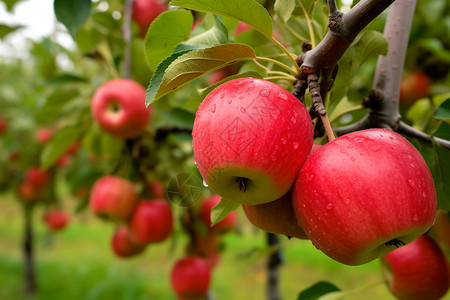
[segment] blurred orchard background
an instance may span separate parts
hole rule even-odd
[[[173,204],[174,228],[170,237],[159,243],[149,244],[141,254],[126,258],[116,256],[111,245],[111,239],[119,224],[98,218],[89,208],[89,193],[95,181],[109,173],[127,178],[141,190],[146,190],[146,182],[156,180],[166,192],[161,197],[168,199],[167,191],[179,190],[169,184],[181,175],[195,177],[187,195],[195,188],[195,196],[189,200],[197,204],[213,193],[202,184],[193,159],[191,131],[196,109],[202,98],[198,90],[214,83],[213,73],[202,77],[152,105],[152,117],[143,134],[130,140],[121,139],[105,133],[92,118],[90,107],[91,100],[98,87],[112,78],[128,76],[146,88],[154,71],[146,59],[145,34],[134,19],[129,21],[131,37],[123,35],[125,0],[92,0],[88,13],[79,10],[82,0],[72,8],[80,14],[72,22],[72,33],[56,18],[53,0],[0,0],[0,299],[132,299],[176,299],[170,284],[170,272],[175,262],[187,252],[192,242],[186,222],[186,206]],[[212,299],[265,299],[269,257],[275,251],[280,256],[279,283],[283,299],[296,299],[299,292],[320,281],[330,281],[346,292],[345,299],[394,299],[383,282],[378,260],[356,267],[347,266],[334,261],[319,251],[308,241],[279,236],[279,243],[276,249],[269,246],[266,233],[251,225],[240,206],[236,211],[236,222],[226,234],[219,234],[212,253],[218,257],[212,272],[210,291]],[[430,89],[420,98],[402,104],[401,113],[416,129],[425,130],[431,126],[432,107],[441,104],[450,94],[450,3],[445,0],[425,0],[418,3],[409,41],[404,74],[421,71],[430,81]],[[342,110],[355,105],[369,92],[377,60],[375,55],[365,61],[349,86]],[[47,213],[56,209],[64,211],[68,220],[61,230],[53,228],[44,220]],[[25,184],[31,168],[46,169],[45,185],[37,188]],[[355,110],[333,119],[335,126],[348,124],[360,117],[364,111]],[[386,16],[384,12],[369,25],[370,29],[382,32]],[[232,38],[238,21],[223,19]],[[259,0],[272,14],[274,1]],[[242,65],[233,65],[228,72],[237,73]],[[26,285],[31,275],[35,279],[34,288]],[[338,1],[339,8],[348,8],[348,1]],[[442,130],[449,138],[448,125]],[[325,1],[312,1],[323,6]],[[30,250],[33,275],[30,271]],[[196,14],[196,20],[205,16]]]

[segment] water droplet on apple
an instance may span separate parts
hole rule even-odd
[[[277,96],[279,99],[284,100],[288,100],[288,96],[285,94],[280,92]]]
[[[380,146],[376,145],[375,145],[371,147],[372,151],[376,152],[380,150]]]
[[[277,159],[276,155],[272,155],[271,158],[272,161],[276,161]]]
[[[246,109],[243,107],[241,107],[240,110],[243,114],[244,113],[246,112]]]
[[[296,120],[297,121],[295,117],[292,117],[290,120],[290,121],[292,124],[296,124]]]
[[[293,148],[296,149],[299,147],[299,144],[296,142],[293,143]]]
[[[354,138],[354,141],[358,142],[362,142],[365,140],[362,138]]]
[[[260,95],[266,97],[268,97],[270,93],[270,90],[266,89],[264,89],[260,91]]]
[[[225,94],[221,94],[220,97],[221,98],[223,99],[225,96]]]
[[[353,156],[351,157],[350,158],[351,161],[355,161],[356,160]]]
[[[314,179],[314,175],[312,174],[308,176],[307,179],[308,181],[312,181]]]
[[[198,110],[196,113],[196,117],[200,117],[201,115],[201,114]]]
[[[427,197],[427,194],[424,190],[422,193],[422,197],[425,198]]]
[[[408,180],[408,184],[412,187],[416,186],[415,185],[414,181],[412,180]]]
[[[333,205],[334,204],[331,203],[327,204],[326,209],[328,210],[332,210],[333,209]]]
[[[344,200],[345,204],[350,204],[351,202],[352,201],[348,198],[347,198]]]
[[[280,140],[283,145],[286,144],[287,141],[286,138],[281,138],[281,140]]]
[[[231,104],[232,103],[232,99],[228,99],[227,102],[227,104]]]
[[[213,104],[213,105],[210,110],[212,113],[215,113],[216,109],[216,104]]]
[[[245,98],[242,96],[240,96],[239,99],[242,100]]]
[[[411,161],[410,165],[413,169],[414,168],[417,166],[412,162]]]
[[[203,181],[203,185],[204,187],[208,187],[208,185],[204,179]]]

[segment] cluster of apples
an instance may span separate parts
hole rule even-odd
[[[92,212],[100,218],[117,222],[119,224],[114,233],[111,241],[111,245],[114,253],[120,257],[130,257],[142,253],[149,244],[162,242],[169,237],[173,229],[173,216],[171,206],[164,197],[164,192],[161,186],[153,189],[153,194],[151,199],[139,199],[135,186],[128,180],[115,176],[108,175],[103,177],[96,181],[91,191],[89,201]],[[155,187],[157,184],[153,181],[148,187]]]
[[[213,195],[201,200],[192,210],[188,210],[182,217],[182,223],[190,237],[190,241],[186,248],[186,256],[176,261],[172,269],[171,276],[171,281],[172,287],[179,300],[186,300],[205,299],[210,285],[212,269],[219,263],[219,249],[221,237],[235,228],[237,219],[235,211],[230,212],[226,217],[216,224],[212,226],[211,217],[211,209],[220,202],[221,197],[217,195]]]
[[[274,83],[259,79],[241,78],[229,81],[214,89],[204,100],[197,111],[192,134],[195,161],[204,180],[213,191],[227,200],[243,204],[249,218],[265,230],[311,240],[318,249],[336,261],[350,265],[357,265],[369,262],[413,241],[428,230],[434,222],[437,206],[436,193],[432,176],[424,160],[414,146],[399,134],[385,129],[371,129],[358,131],[339,137],[324,145],[311,154],[313,142],[312,120],[303,104],[286,90]]]

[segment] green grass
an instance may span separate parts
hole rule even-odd
[[[110,239],[114,226],[96,219],[87,212],[73,217],[70,225],[66,230],[50,236],[40,221],[40,210],[35,216],[36,223],[35,234],[36,271],[39,293],[35,300],[48,299],[93,299],[130,299],[175,300],[170,288],[169,275],[173,262],[183,254],[183,239],[171,240],[158,245],[150,245],[143,255],[126,260],[115,257],[110,249]],[[240,233],[226,235],[223,240],[225,248],[219,264],[214,270],[211,291],[216,300],[265,299],[265,236],[250,226],[240,211]],[[330,281],[342,289],[349,290],[380,281],[381,277],[378,261],[356,267],[350,267],[334,262],[312,246],[309,241],[291,240],[282,237],[284,263],[281,269],[281,289],[284,300],[296,300],[298,292],[319,281]],[[0,299],[5,300],[23,299],[23,265],[20,247],[22,228],[19,205],[10,199],[0,199]],[[349,295],[346,299],[393,299],[384,284],[381,283],[365,291]],[[68,202],[68,206],[76,204]]]

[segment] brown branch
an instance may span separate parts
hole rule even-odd
[[[33,246],[34,240],[32,215],[33,209],[32,207],[26,205],[23,207],[24,213],[24,230],[23,251],[24,257],[25,279],[25,291],[28,296],[33,296],[37,293],[37,288],[35,275],[34,258],[34,251]]]
[[[403,122],[400,122],[398,128],[397,132],[404,134],[422,141],[428,142],[429,143],[434,142],[444,147],[445,148],[450,150],[450,141],[437,137],[432,137],[410,126]]]
[[[132,35],[131,31],[132,9],[133,9],[132,5],[134,0],[126,0],[124,7],[124,17],[122,27],[123,36],[125,44],[124,57],[124,78],[131,78],[131,43]]]

